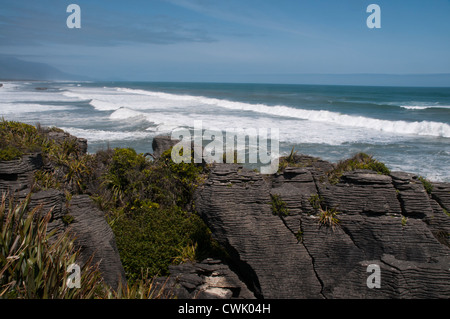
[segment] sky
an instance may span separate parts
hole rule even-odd
[[[450,0],[370,0],[179,0],[13,0],[0,0],[0,55],[11,56],[28,61],[46,63],[68,73],[86,76],[96,79],[142,81],[287,82],[300,81],[310,74],[332,75],[343,74],[419,74],[450,73]],[[73,2],[81,7],[81,29],[69,29],[65,23],[69,15],[65,10]],[[381,7],[381,29],[370,29],[365,22],[370,14],[366,12],[367,6],[374,3]]]

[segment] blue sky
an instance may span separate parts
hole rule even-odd
[[[450,73],[450,0],[411,1],[397,0],[221,0],[126,0],[43,0],[37,1],[13,0],[0,0],[0,54],[52,65],[63,71],[101,79],[122,80],[252,82],[294,82],[298,74],[343,74],[364,73],[407,74]],[[81,29],[68,29],[66,7],[74,2],[81,7]],[[374,2],[381,7],[381,29],[368,29],[366,7]]]

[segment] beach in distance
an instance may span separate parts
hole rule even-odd
[[[334,162],[347,158],[359,152],[369,153],[392,169],[415,173],[434,181],[450,181],[450,88],[442,88],[318,85],[248,84],[235,83],[105,82],[3,82],[0,95],[1,115],[6,119],[47,126],[57,126],[78,137],[88,139],[89,153],[109,147],[131,147],[142,153],[151,152],[152,137],[163,134],[170,134],[176,128],[193,128],[195,121],[201,121],[204,129],[226,130],[230,128],[241,129],[256,128],[279,129],[280,155],[287,155],[293,148],[299,153],[314,156]]]

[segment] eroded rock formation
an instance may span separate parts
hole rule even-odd
[[[389,175],[380,175],[372,171],[360,170],[344,173],[336,185],[328,183],[325,173],[333,164],[306,156],[297,156],[297,167],[288,167],[279,173],[269,176],[250,171],[237,164],[213,164],[209,178],[196,192],[196,208],[217,239],[228,251],[236,270],[257,297],[270,298],[450,298],[450,248],[449,244],[450,218],[447,214],[449,206],[450,183],[434,183],[433,191],[430,196],[415,175],[395,171]],[[381,288],[368,288],[367,281],[371,273],[367,272],[369,265],[378,265],[381,271]],[[338,212],[335,217],[339,222],[335,225],[319,224],[319,211]],[[270,206],[274,195],[281,199],[287,207],[287,214],[274,214]]]

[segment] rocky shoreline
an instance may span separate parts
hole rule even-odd
[[[195,190],[195,214],[199,214],[229,257],[222,262],[213,258],[170,266],[170,276],[158,278],[157,282],[180,298],[283,298],[287,299],[320,298],[450,298],[450,183],[431,183],[432,189],[427,191],[417,175],[403,172],[392,172],[382,175],[370,170],[353,170],[342,173],[337,183],[330,183],[327,173],[334,168],[335,164],[304,155],[294,155],[291,164],[272,175],[263,175],[237,164],[215,164],[210,167],[207,177]],[[84,260],[94,255],[106,283],[113,287],[126,280],[114,234],[101,211],[88,195],[74,195],[69,204],[63,190],[47,189],[32,194],[31,206],[42,204],[48,208],[53,208],[52,229],[62,232],[68,228],[64,215],[73,218],[70,228],[75,234]],[[15,192],[22,199],[31,191],[34,173],[45,165],[39,152],[11,161],[0,161],[0,191]],[[59,131],[48,132],[49,138],[61,141],[75,138],[81,152],[87,153],[87,141]],[[378,265],[381,275],[380,288],[368,288],[368,265]],[[171,146],[166,137],[156,137],[153,144],[153,153],[158,156]],[[328,223],[322,221],[329,213]]]

